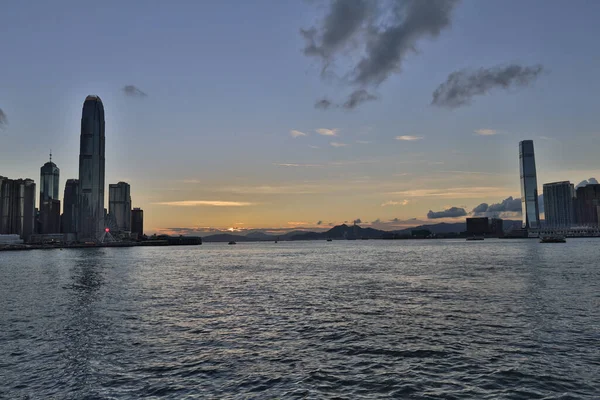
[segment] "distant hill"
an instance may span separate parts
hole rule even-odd
[[[229,234],[219,234],[203,237],[203,242],[226,242],[233,241],[240,242],[259,241],[290,240],[304,240],[347,239],[351,240],[356,239],[374,239],[389,238],[394,235],[403,236],[411,235],[412,230],[428,230],[433,233],[440,235],[445,234],[460,233],[466,231],[466,222],[448,223],[441,223],[426,225],[421,225],[409,228],[389,232],[372,228],[363,228],[357,225],[353,225],[349,226],[345,224],[336,226],[325,232],[316,232],[294,231],[279,235],[272,235],[257,231],[251,232],[245,236]],[[520,221],[504,220],[504,226],[505,230],[521,223]]]

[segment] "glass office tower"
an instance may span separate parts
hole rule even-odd
[[[79,203],[78,236],[79,241],[97,241],[104,231],[104,198],[105,176],[105,125],[103,104],[99,96],[91,96],[86,97],[82,111],[80,146],[79,171],[79,191],[80,199]]]
[[[520,169],[521,191],[522,213],[522,223],[524,229],[540,229],[540,224],[538,198],[537,180],[533,140],[524,140],[519,143],[519,159]]]
[[[574,194],[574,186],[568,181],[549,183],[543,185],[544,203],[544,210],[546,227],[559,228],[570,228],[574,223],[574,206],[573,202]]]
[[[125,182],[120,182],[117,184],[109,184],[109,213],[116,223],[117,226],[120,231],[131,231],[131,206],[130,185]]]

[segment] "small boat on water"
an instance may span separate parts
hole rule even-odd
[[[467,239],[465,240],[471,241],[484,240],[484,237],[480,235],[472,235],[474,236],[467,237]]]
[[[231,241],[227,244],[231,245],[235,245],[237,243],[235,241]]]
[[[566,241],[565,237],[561,235],[547,235],[549,236],[544,236],[540,239],[540,243],[565,243]]]
[[[330,238],[328,238],[327,241],[330,242],[333,240]]]

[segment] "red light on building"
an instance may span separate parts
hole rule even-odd
[[[110,230],[109,228],[105,228],[105,232],[107,233],[111,231]]]

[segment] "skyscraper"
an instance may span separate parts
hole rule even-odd
[[[576,220],[579,225],[594,225],[598,224],[598,207],[600,204],[600,184],[589,184],[587,185],[576,189],[576,198],[575,202]]]
[[[537,180],[533,140],[524,140],[519,143],[519,158],[521,186],[522,218],[522,226],[526,229],[540,229],[540,224],[538,198]]]
[[[18,234],[23,240],[28,240],[30,235],[34,233],[35,219],[35,208],[36,186],[33,180],[29,179],[22,179],[12,180],[4,177],[0,177],[0,234]]]
[[[97,96],[89,95],[85,100],[82,111],[79,166],[79,189],[80,193],[79,210],[79,221],[78,240],[83,241],[90,240],[97,241],[104,230],[104,198],[105,176],[105,130],[104,109],[101,99]]]
[[[60,170],[52,161],[52,154],[50,154],[50,161],[43,165],[40,170],[40,199],[39,204],[41,227],[41,233],[47,234],[60,232],[60,201],[58,200],[59,192],[59,178]]]
[[[122,231],[131,231],[131,206],[130,185],[125,182],[120,182],[117,184],[109,184],[109,213],[116,223],[119,230]]]
[[[138,238],[142,238],[144,230],[143,225],[143,210],[139,208],[134,208],[131,213],[131,220],[132,218],[131,227],[131,233],[133,234],[137,234]]]
[[[79,189],[79,181],[76,179],[70,179],[66,181],[63,198],[63,207],[62,224],[61,228],[63,233],[78,233],[79,205],[80,196]]]
[[[543,185],[545,222],[547,227],[562,228],[570,228],[574,223],[574,209],[573,205],[574,189],[573,185],[568,181],[549,183]]]

